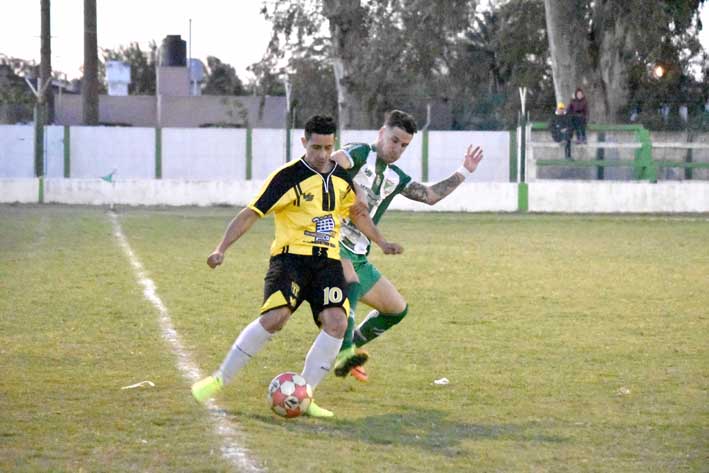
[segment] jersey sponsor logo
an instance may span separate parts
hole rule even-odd
[[[321,217],[316,217],[312,219],[316,226],[315,232],[305,231],[305,235],[309,236],[314,238],[314,243],[323,244],[329,244],[332,237],[332,234],[335,228],[335,221],[331,213]]]

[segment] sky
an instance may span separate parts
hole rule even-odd
[[[192,27],[191,57],[201,59],[206,65],[206,56],[212,55],[233,66],[241,79],[247,81],[254,76],[246,70],[249,65],[260,60],[270,39],[271,26],[259,12],[264,2],[258,0],[97,0],[98,48],[114,49],[137,41],[146,51],[149,42],[154,39],[159,45],[165,36],[178,33],[185,40],[189,40],[190,18]],[[83,60],[83,0],[53,0],[51,4],[52,66],[54,70],[66,73],[68,79],[81,77],[80,67]],[[2,15],[0,19],[0,54],[40,62],[40,0],[0,0]],[[705,28],[701,35],[702,44],[709,52],[709,3],[702,7],[701,17]]]
[[[191,18],[192,41],[191,50],[192,56],[205,62],[208,55],[215,56],[234,67],[242,81],[254,76],[245,70],[251,64],[261,59],[270,39],[271,26],[259,12],[264,0],[97,0],[98,48],[113,49],[136,41],[147,51],[150,40],[155,40],[159,46],[164,36],[176,34],[188,41]],[[0,54],[40,62],[40,0],[0,0]],[[80,67],[83,61],[83,0],[51,0],[52,69],[67,73],[68,79],[81,77]]]

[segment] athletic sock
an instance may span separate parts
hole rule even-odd
[[[353,345],[353,334],[355,326],[355,310],[360,290],[360,284],[356,282],[348,284],[348,300],[350,304],[350,311],[348,315],[347,327],[346,330],[340,351],[348,350]]]
[[[306,357],[302,375],[313,390],[318,385],[331,369],[337,354],[342,343],[342,339],[336,338],[328,334],[323,329],[315,340]]]
[[[398,314],[382,314],[378,311],[374,310],[370,312],[354,333],[353,339],[355,346],[360,347],[373,340],[392,327],[400,322],[406,315],[408,311],[408,304],[404,310]]]
[[[272,336],[260,323],[260,318],[253,321],[241,331],[219,369],[214,375],[220,377],[225,385],[229,383],[234,377],[248,362],[254,356],[261,350],[265,343],[269,341]]]

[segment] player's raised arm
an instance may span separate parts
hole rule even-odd
[[[236,216],[232,220],[229,224],[220,243],[210,255],[207,260],[207,263],[212,269],[223,263],[225,251],[244,234],[248,231],[251,227],[260,217],[257,212],[249,208],[245,208]]]
[[[350,169],[352,166],[352,161],[348,154],[343,150],[341,149],[334,152],[329,158],[336,163],[344,169]]]
[[[400,193],[409,199],[433,205],[449,195],[461,184],[464,182],[468,175],[472,174],[476,169],[478,165],[483,158],[483,151],[479,146],[474,148],[471,144],[467,150],[462,166],[455,171],[450,177],[439,182],[429,186],[413,181]]]

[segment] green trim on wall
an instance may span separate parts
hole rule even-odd
[[[44,202],[44,176],[39,176],[38,201],[41,204],[45,203]]]
[[[286,142],[286,146],[285,163],[290,162],[292,153],[291,148],[291,129],[287,126],[285,132]],[[337,148],[337,143],[336,145],[336,150]]]
[[[429,129],[424,129],[422,135],[422,155],[421,164],[422,168],[421,177],[422,182],[428,182],[429,176]]]
[[[517,130],[513,128],[510,132],[509,161],[509,182],[516,182],[518,169],[517,168],[517,136],[516,138]]]
[[[252,180],[252,164],[253,156],[252,151],[253,130],[250,126],[246,130],[246,180]]]
[[[71,174],[71,161],[70,159],[71,155],[70,130],[70,126],[64,126],[63,150],[64,156],[64,173],[63,171],[64,178],[70,178]]]
[[[35,177],[39,177],[43,176],[45,172],[44,167],[44,151],[45,117],[46,119],[45,108],[41,103],[36,103],[34,109],[34,169]]]
[[[162,179],[162,135],[160,127],[156,127],[155,130],[155,179]]]
[[[528,184],[521,181],[518,185],[518,212],[528,212],[529,205],[528,200]]]

